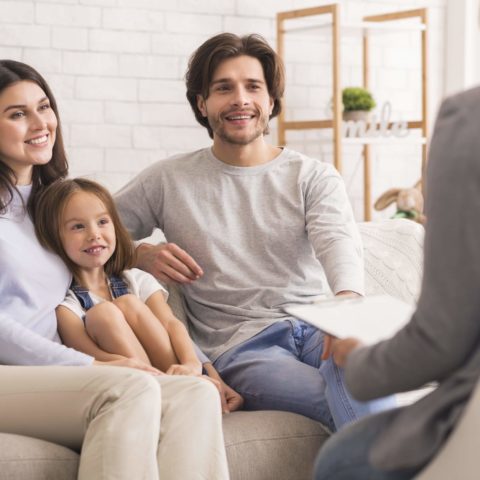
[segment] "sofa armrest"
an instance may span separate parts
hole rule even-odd
[[[416,301],[420,291],[423,266],[423,252],[424,230],[422,225],[406,219],[391,219],[383,221],[359,223],[359,228],[362,238],[364,249],[365,273],[365,290],[367,295],[386,293],[409,303]]]
[[[456,478],[461,478],[461,480],[478,480],[480,473],[480,458],[478,452],[478,441],[480,429],[480,382],[473,393],[459,421],[451,434],[436,456],[419,475],[415,477],[415,480],[450,480]]]

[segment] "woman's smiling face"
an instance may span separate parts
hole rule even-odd
[[[0,94],[0,160],[14,171],[17,178],[17,184],[30,184],[33,166],[47,164],[51,159],[56,136],[57,118],[50,105],[50,101],[41,87],[31,81],[19,81],[4,89]]]

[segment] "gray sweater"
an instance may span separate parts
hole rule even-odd
[[[422,465],[432,457],[454,426],[477,382],[480,374],[480,137],[480,87],[446,100],[441,107],[432,141],[427,178],[425,257],[423,285],[417,309],[410,323],[393,338],[369,348],[360,349],[352,354],[347,364],[346,373],[347,384],[355,396],[363,400],[417,388],[430,381],[440,381],[439,388],[415,404],[400,410],[373,448],[372,459],[377,466],[385,468],[397,468]]]
[[[213,361],[226,350],[251,337],[272,323],[286,318],[283,308],[291,304],[309,302],[332,289],[335,293],[342,290],[363,291],[363,267],[361,242],[341,178],[332,166],[286,149],[271,162],[256,167],[237,167],[228,165],[215,158],[209,148],[161,161],[148,168],[117,194],[116,200],[124,222],[135,238],[149,236],[154,227],[161,228],[168,240],[177,244],[191,255],[203,269],[204,276],[192,284],[183,286],[187,312],[193,338]]]

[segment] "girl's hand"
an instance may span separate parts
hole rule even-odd
[[[100,366],[116,366],[132,368],[142,370],[154,375],[163,375],[164,373],[152,366],[133,358],[127,358],[125,357],[117,360],[105,361],[94,360],[93,365]]]
[[[169,375],[183,375],[200,376],[202,372],[202,366],[200,362],[193,362],[195,363],[175,364],[171,365],[166,372]]]

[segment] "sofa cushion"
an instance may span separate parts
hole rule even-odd
[[[73,451],[65,447],[42,440],[13,434],[0,433],[0,480],[76,480],[79,460],[79,455]]]
[[[308,480],[312,478],[313,462],[320,447],[329,435],[328,431],[319,423],[298,414],[278,411],[241,411],[224,415],[224,429],[225,441],[231,480],[250,480],[283,479]]]

